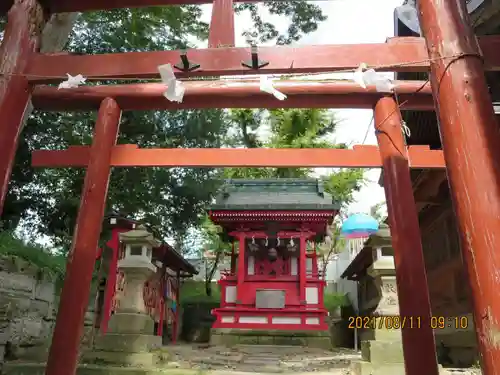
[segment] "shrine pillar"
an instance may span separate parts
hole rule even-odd
[[[306,279],[307,275],[306,254],[307,253],[306,248],[307,244],[305,235],[301,233],[300,237],[299,256],[299,289],[300,301],[301,305],[307,305],[306,296]]]
[[[402,120],[398,105],[392,97],[384,97],[379,100],[375,106],[374,112],[376,134],[381,155],[383,168],[384,184],[389,220],[392,236],[399,303],[400,315],[408,319],[414,317],[422,320],[421,328],[415,329],[408,326],[402,327],[402,336],[406,375],[438,375],[438,368],[433,331],[430,326],[431,316],[431,309],[417,212],[413,194],[408,161],[408,157],[402,131]]]
[[[237,294],[236,303],[240,303],[241,299],[241,295],[242,285],[243,285],[246,272],[245,267],[245,257],[246,237],[246,233],[241,232],[237,235],[239,242],[238,265],[237,270],[237,274],[236,272],[237,277],[236,294]]]
[[[90,287],[95,261],[95,256],[100,236],[109,180],[112,149],[115,145],[118,133],[121,111],[116,101],[107,97],[101,104],[96,122],[82,194],[80,207],[74,231],[72,246],[68,255],[64,285],[61,296],[53,337],[46,368],[46,375],[71,375],[75,374],[79,353],[80,339],[82,332],[84,317],[90,295]]]
[[[484,73],[482,54],[463,0],[419,0],[418,5],[421,28],[426,41],[430,59],[430,77],[439,123],[440,133],[453,206],[456,214],[463,256],[467,267],[472,294],[474,319],[482,370],[485,375],[500,374],[500,280],[498,274],[500,267],[500,149],[500,133]]]
[[[37,0],[16,0],[8,13],[8,19],[0,49],[0,71],[2,75],[0,82],[0,183],[0,216],[3,211],[4,202],[6,197],[11,173],[14,161],[20,134],[24,123],[24,115],[30,104],[31,88],[26,77],[22,75],[27,65],[30,56],[38,50],[42,31],[46,19],[43,8]]]
[[[231,275],[234,275],[236,272],[236,262],[235,245],[233,240],[231,251],[230,268]]]
[[[233,0],[214,0],[213,3],[208,42],[208,48],[214,48],[235,47],[234,15]]]

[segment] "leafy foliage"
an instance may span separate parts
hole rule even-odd
[[[339,307],[347,306],[349,305],[349,301],[347,295],[343,294],[332,293],[330,292],[325,291],[324,294],[324,306],[327,311],[331,312],[335,310],[335,309]]]
[[[32,235],[47,234],[57,246],[68,247],[76,219],[85,170],[75,168],[71,169],[33,170],[30,165],[31,151],[37,149],[61,149],[71,145],[90,144],[96,113],[53,113],[37,112],[29,119],[21,138],[4,211],[1,218],[3,229],[14,230],[23,220]],[[218,185],[219,170],[207,169],[121,168],[113,171],[109,189],[108,210],[114,210],[138,219],[143,219],[158,228],[160,232],[182,238],[186,229],[198,223],[202,212]],[[83,13],[77,20],[67,50],[77,54],[88,54],[136,51],[150,51],[190,47],[192,39],[205,40],[208,34],[208,25],[200,20],[202,12],[198,5],[142,8]],[[218,147],[227,143],[226,134],[231,123],[224,111],[215,110],[197,111],[129,112],[123,113],[119,143],[134,143],[142,147]],[[271,14],[280,15],[290,19],[290,26],[286,35],[280,35],[272,25],[264,23],[255,5],[236,6],[236,12],[250,11],[255,24],[253,32],[261,42],[275,40],[280,44],[298,40],[303,34],[315,30],[317,22],[325,20],[320,8],[301,0],[292,2],[269,2],[264,5]]]
[[[382,223],[387,219],[387,215],[384,214],[384,208],[386,211],[386,203],[384,202],[379,202],[370,208],[370,215],[374,218],[380,223]]]
[[[23,241],[10,232],[5,231],[0,233],[0,256],[16,256],[44,270],[46,270],[55,276],[60,277],[64,274],[65,265],[66,263],[65,258],[60,255],[51,253],[46,249],[38,245],[31,244]]]
[[[256,147],[277,148],[346,148],[346,144],[337,144],[334,138],[337,122],[333,113],[329,111],[320,109],[280,109],[267,112],[244,109],[231,111],[230,117],[233,125],[237,130],[236,134],[232,141],[234,146],[252,148]],[[345,205],[352,201],[352,193],[361,188],[363,181],[363,171],[358,169],[341,169],[321,177],[325,186],[325,190]],[[225,178],[301,178],[313,176],[313,170],[305,168],[229,168],[224,171]],[[267,132],[269,137],[264,140],[260,140],[258,135]]]
[[[340,229],[340,224],[339,220],[335,220],[332,224],[328,230],[328,234],[324,242],[320,244],[316,247],[316,251],[318,255],[318,266],[321,266],[321,274],[322,278],[325,278],[328,265],[335,255],[343,251],[345,247],[346,243],[345,238],[341,236]]]
[[[61,149],[71,145],[90,144],[96,113],[43,113],[37,112],[29,120],[20,143],[5,212],[2,218],[7,228],[15,228],[22,218],[40,233],[50,235],[58,246],[68,246],[76,219],[79,203],[79,196],[83,185],[84,169],[33,170],[30,166],[30,151],[36,149]],[[200,213],[216,187],[216,181],[212,180],[213,170],[203,169],[122,168],[114,170],[110,181],[108,210],[118,211],[129,216],[143,219],[160,228],[162,233],[174,232],[181,236],[186,227],[196,224]],[[164,7],[132,10],[127,9],[110,12],[84,13],[77,22],[68,49],[76,53],[109,53],[133,50],[159,50],[187,45],[187,35],[206,36],[206,26],[196,21],[201,13],[197,7]],[[221,147],[226,129],[225,113],[219,110],[200,111],[175,111],[125,112],[122,117],[119,143],[133,143],[143,147]]]
[[[186,304],[197,302],[195,303],[205,302],[220,303],[220,290],[218,287],[210,289],[214,292],[208,296],[206,293],[206,288],[203,282],[189,280],[182,282],[180,295],[181,297],[181,305]]]
[[[278,45],[290,44],[299,40],[303,34],[307,34],[316,30],[319,22],[325,21],[327,18],[322,12],[320,7],[302,0],[296,0],[292,1],[272,1],[262,4],[262,7],[266,7],[270,14],[288,17],[290,18],[290,24],[285,34],[280,34],[275,25],[264,21],[261,16],[259,10],[259,5],[254,3],[243,3],[235,6],[236,14],[246,11],[250,13],[254,26],[250,29],[244,31],[243,35],[250,41],[266,42],[270,40],[275,40]]]

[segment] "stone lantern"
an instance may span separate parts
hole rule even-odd
[[[103,361],[111,365],[124,366],[137,366],[152,367],[157,362],[153,350],[161,346],[161,336],[154,336],[154,322],[151,316],[147,313],[144,301],[144,286],[146,281],[156,272],[157,268],[152,262],[152,249],[161,245],[146,228],[141,225],[128,232],[120,233],[119,237],[124,246],[124,253],[118,263],[118,270],[123,273],[125,281],[123,291],[120,295],[117,309],[110,319],[107,334],[97,337],[92,350],[84,355],[82,360],[85,362],[96,363],[96,361]]]
[[[123,294],[120,299],[118,311],[128,313],[139,313],[146,314],[146,308],[144,302],[144,283],[157,271],[157,267],[152,263],[152,254],[153,248],[160,246],[160,242],[154,238],[152,234],[146,230],[145,226],[138,226],[137,228],[128,232],[120,233],[120,240],[125,246],[123,258],[118,263],[118,268],[124,274],[125,284],[125,289]]]
[[[394,252],[392,245],[390,230],[387,224],[381,224],[379,230],[366,241],[365,246],[373,249],[372,251],[373,263],[366,272],[376,281],[379,297],[379,303],[374,313],[378,315],[384,315],[397,316],[399,313],[399,308],[396,283],[394,256]]]

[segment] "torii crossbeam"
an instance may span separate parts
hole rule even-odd
[[[256,71],[241,64],[251,58],[251,48],[230,48],[226,47],[192,50],[185,53],[191,62],[201,65],[198,69],[186,72],[177,69],[177,77],[245,75],[254,74],[281,74],[329,72],[354,70],[363,62],[379,71],[403,72],[412,71],[428,71],[431,63],[425,47],[425,40],[421,38],[406,38],[391,38],[385,43],[350,45],[326,45],[295,47],[283,46],[257,48],[258,58],[269,63]],[[25,73],[30,81],[34,83],[56,81],[66,77],[66,73],[81,74],[91,80],[135,78],[133,79],[158,78],[158,66],[165,64],[178,65],[181,61],[180,56],[185,51],[162,51],[160,52],[133,52],[110,54],[82,55],[47,55],[41,54],[33,55],[29,62]],[[480,43],[486,68],[490,70],[500,70],[500,56],[496,53],[500,48],[500,36],[487,36],[480,39]],[[458,56],[450,54],[445,56],[445,60],[452,60]]]
[[[205,90],[197,83],[187,83],[186,101],[178,106],[161,97],[164,87],[158,84],[85,87],[67,91],[33,85],[60,81],[67,73],[82,74],[91,80],[158,78],[157,65],[180,63],[181,51],[148,52],[84,56],[68,55],[44,55],[37,52],[44,21],[49,13],[174,4],[202,4],[209,0],[8,0],[0,3],[0,13],[12,6],[0,51],[0,153],[0,213],[3,205],[24,114],[33,93],[33,104],[40,109],[55,110],[100,109],[91,148],[71,148],[65,151],[38,151],[33,154],[34,165],[51,167],[86,166],[86,176],[73,244],[69,257],[65,282],[46,371],[46,375],[74,375],[77,363],[80,335],[90,290],[90,283],[106,197],[111,166],[148,165],[175,166],[321,166],[382,167],[395,255],[400,313],[420,317],[423,323],[420,329],[402,328],[406,375],[438,375],[434,338],[429,322],[431,313],[417,214],[409,174],[409,167],[446,168],[472,290],[476,330],[484,375],[499,375],[500,349],[497,337],[500,330],[500,280],[497,276],[500,265],[500,153],[498,127],[484,76],[484,70],[500,70],[500,36],[481,37],[478,42],[469,21],[463,0],[419,0],[418,8],[423,38],[394,38],[379,44],[257,48],[258,58],[267,62],[268,66],[252,68],[242,63],[251,58],[251,48],[235,48],[233,0],[214,0],[208,49],[187,51],[187,57],[201,66],[190,73],[178,68],[177,77],[191,79],[201,76],[313,73],[351,70],[364,63],[381,71],[429,71],[430,84],[417,89],[415,82],[398,83],[396,93],[403,100],[399,106],[393,97],[370,88],[366,91],[347,83],[324,83],[313,88],[312,83],[281,84],[290,98],[281,103],[249,84],[240,88],[214,87]],[[361,148],[346,150],[144,150],[128,145],[115,146],[122,110],[241,107],[254,108],[260,106],[266,108],[290,107],[373,108],[379,148]],[[443,150],[406,148],[401,130],[401,109],[432,110],[431,90],[439,119]]]

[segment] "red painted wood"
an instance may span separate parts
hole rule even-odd
[[[239,244],[238,260],[237,277],[237,293],[236,297],[237,301],[242,298],[244,278],[245,277],[246,269],[245,242],[247,237],[245,233],[241,231],[237,236]]]
[[[79,212],[74,232],[74,238],[72,247],[68,255],[66,273],[55,327],[46,368],[46,375],[69,375],[75,373],[78,360],[81,337],[86,309],[88,305],[90,293],[90,287],[95,260],[95,253],[100,235],[109,180],[111,151],[117,139],[121,110],[113,99],[107,99],[103,102],[97,118],[91,150],[89,164],[87,168]]]
[[[27,0],[25,1],[17,1],[8,13],[8,21],[0,48],[0,71],[3,75],[0,79],[0,136],[0,216],[3,210],[4,201],[7,194],[9,182],[20,134],[22,130],[24,115],[30,101],[31,89],[27,79],[19,74],[25,70],[30,57],[38,47],[40,36],[40,31],[44,23],[43,11],[37,0]]]
[[[420,0],[418,4],[422,31],[425,36],[429,55],[435,58],[431,66],[431,79],[435,98],[451,196],[459,230],[461,249],[467,267],[469,283],[471,287],[475,327],[482,371],[486,375],[496,375],[500,374],[500,233],[500,139],[499,126],[492,107],[482,59],[484,48],[479,48],[464,2],[459,0],[438,1],[434,0]],[[446,61],[440,60],[441,55],[460,54],[461,58]]]
[[[177,280],[176,301],[175,322],[175,323],[173,331],[173,335],[172,342],[175,344],[177,340],[178,333],[179,327],[180,302],[181,290],[181,286],[180,271],[177,271]]]
[[[183,5],[194,4],[200,5],[213,3],[211,0],[103,0],[91,0],[79,3],[72,0],[44,0],[44,2],[54,13],[69,12],[78,12],[115,9],[144,7],[153,6]],[[14,0],[3,0],[0,3],[0,14],[7,11]],[[255,0],[244,0],[244,2],[255,2]],[[243,0],[236,0],[236,2],[243,2]]]
[[[395,263],[400,316],[415,316],[422,320],[422,328],[416,330],[409,327],[402,327],[402,336],[406,375],[438,375],[438,367],[435,349],[435,343],[433,331],[430,324],[431,310],[423,252],[421,242],[417,211],[413,194],[407,155],[402,130],[402,119],[396,101],[391,97],[385,97],[379,101],[375,107],[375,126],[379,147],[383,162],[384,190],[385,190]]]
[[[233,275],[235,274],[236,270],[236,260],[235,247],[235,243],[233,240],[232,245],[230,257],[230,274]]]
[[[320,216],[325,218],[325,222],[334,218],[335,212],[325,210],[309,211],[276,211],[272,210],[266,211],[253,211],[249,210],[243,211],[220,211],[212,210],[210,213],[210,217],[213,221],[218,217],[228,217],[228,218],[241,216],[251,218],[256,217],[257,219],[266,221],[272,219],[273,221],[282,216],[292,217],[294,216],[301,221],[305,221],[309,220],[313,217]],[[281,239],[298,238],[302,236],[306,238],[310,238],[316,234],[316,232],[306,231],[308,232],[292,231],[279,231],[276,235]],[[244,231],[247,238],[263,239],[268,237],[270,235],[264,231]],[[237,237],[241,232],[236,231],[228,233],[230,236]]]
[[[277,81],[274,85],[277,89],[287,95],[287,100],[281,101],[269,94],[261,91],[259,82],[254,80],[236,85],[218,82],[207,84],[207,81],[189,81],[184,83],[186,90],[182,103],[174,103],[164,99],[165,85],[156,83],[117,85],[83,86],[74,89],[60,90],[51,86],[37,86],[32,94],[35,108],[52,111],[64,111],[97,109],[101,101],[106,97],[114,97],[123,110],[146,110],[202,108],[371,108],[382,95],[372,87],[365,89],[352,82],[344,81],[311,82],[303,81]],[[420,81],[398,81],[397,90],[403,110],[434,110],[430,86]],[[423,86],[422,90],[418,91]]]
[[[409,71],[427,71],[429,67],[429,59],[423,38],[392,38],[386,43],[303,46],[283,46],[259,47],[259,58],[269,62],[268,66],[259,69],[259,74],[331,72],[337,70],[352,70],[357,68],[361,61],[382,71],[404,72]],[[48,55],[38,54],[32,58],[26,72],[31,82],[57,82],[66,77],[66,73],[83,75],[89,79],[159,78],[157,66],[169,63],[173,65],[180,62],[180,51],[158,51],[154,52],[133,52],[110,54],[80,55]],[[213,48],[188,50],[189,59],[201,65],[200,69],[187,73],[178,72],[178,77],[195,76],[221,76],[255,74],[255,70],[243,67],[242,62],[250,58],[250,48]],[[481,47],[484,53],[485,62],[489,70],[498,70],[500,66],[500,58],[496,52],[500,49],[500,36],[489,36],[480,38]]]
[[[246,329],[261,330],[298,330],[307,331],[328,330],[328,325],[325,319],[327,315],[327,311],[323,308],[319,308],[306,310],[305,308],[300,309],[296,308],[278,309],[257,309],[234,307],[221,308],[213,309],[212,314],[217,318],[212,327],[214,328]],[[273,316],[275,317],[296,318],[300,318],[301,324],[274,324],[270,323]],[[238,321],[241,316],[267,317],[268,323],[241,323]],[[318,318],[321,323],[316,325],[306,324],[305,321],[306,318]],[[231,323],[221,322],[224,316],[231,316],[235,318],[235,322]]]
[[[234,18],[233,4],[233,0],[213,0],[213,4],[209,34],[208,46],[209,48],[228,47],[235,47],[235,41]]]
[[[300,303],[305,305],[306,299],[306,242],[306,236],[300,236],[299,243],[300,243],[299,250],[298,268],[299,276],[299,289]],[[323,292],[322,291],[318,291],[318,294]]]
[[[266,149],[262,148],[244,149],[140,149],[135,145],[118,145],[113,148],[111,160],[111,165],[117,167],[137,166],[190,167],[323,167],[343,167],[378,168],[382,166],[382,162],[378,148],[374,146],[355,146],[351,149]],[[88,165],[90,147],[84,146],[74,146],[61,151],[37,150],[32,152],[32,166],[37,167],[84,167]],[[442,151],[426,149],[419,146],[409,146],[408,151],[411,168],[444,169],[444,161]]]

